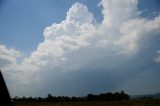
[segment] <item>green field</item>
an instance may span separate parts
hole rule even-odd
[[[158,101],[158,99],[156,100],[135,100],[119,101],[113,101],[99,102],[100,101],[96,102],[97,101],[93,102],[39,102],[41,103],[35,102],[18,102],[14,103],[14,106],[160,106],[160,98]]]

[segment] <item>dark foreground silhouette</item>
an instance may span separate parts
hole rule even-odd
[[[3,77],[1,71],[0,72],[0,106],[13,106],[13,104],[12,104],[8,90]]]
[[[76,97],[60,96],[53,96],[50,94],[46,95],[48,96],[44,98],[38,97],[31,97],[25,98],[27,97],[21,97],[23,98],[16,97],[12,99],[15,102],[82,102],[97,101],[116,101],[125,100],[129,100],[129,95],[127,94],[123,91],[119,92],[111,93],[111,92],[99,94],[100,95],[89,94],[86,96],[80,97]]]
[[[114,101],[98,101],[82,102],[16,102],[15,101],[14,106],[160,106],[160,100],[156,99],[151,99],[153,100],[130,100]]]

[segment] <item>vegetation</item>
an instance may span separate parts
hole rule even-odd
[[[98,101],[82,102],[14,102],[14,106],[160,106],[160,100],[156,99],[148,100],[144,100],[145,99],[141,100],[129,100],[113,101]]]
[[[96,101],[114,101],[118,100],[116,101],[121,100],[129,100],[129,95],[127,94],[123,91],[119,92],[112,93],[110,92],[106,93],[103,93],[98,95],[88,94],[87,96],[81,97],[73,97],[61,96],[55,97],[57,96],[53,96],[50,94],[48,94],[47,97],[43,98],[39,97],[34,97],[36,98],[31,97],[25,98],[27,97],[21,97],[23,98],[16,97],[12,99],[15,102],[81,102]]]
[[[44,98],[40,97],[31,97],[25,98],[27,97],[21,97],[23,98],[16,97],[12,99],[14,106],[160,106],[160,99],[155,99],[151,97],[146,97],[135,99],[130,99],[129,95],[127,94],[123,91],[119,92],[111,93],[111,92],[99,94],[100,95],[89,94],[83,97],[73,97],[61,96],[55,97],[57,96],[53,96],[50,94],[48,94],[47,97]]]

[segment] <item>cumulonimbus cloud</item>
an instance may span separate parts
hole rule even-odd
[[[123,58],[125,61],[124,57],[133,56],[138,52],[143,42],[147,42],[144,40],[148,37],[153,36],[152,33],[160,34],[160,16],[158,16],[153,19],[142,18],[138,13],[139,13],[137,5],[138,5],[138,0],[102,0],[102,8],[103,19],[102,23],[97,23],[93,15],[86,6],[78,2],[72,5],[67,14],[66,18],[60,23],[55,23],[52,25],[45,28],[44,33],[44,41],[40,43],[35,51],[31,53],[30,57],[24,57],[21,63],[17,63],[17,59],[20,53],[13,49],[8,49],[4,46],[0,46],[2,52],[0,52],[0,62],[3,64],[1,65],[8,66],[5,64],[14,64],[12,69],[8,70],[11,73],[7,73],[11,76],[10,80],[13,80],[14,86],[11,86],[11,88],[21,87],[32,86],[32,82],[36,81],[39,82],[46,79],[42,77],[48,77],[41,74],[44,69],[48,74],[50,70],[51,71],[65,71],[65,73],[72,70],[79,71],[88,64],[88,66],[92,66],[96,69],[96,65],[105,64],[101,61],[95,62],[103,58],[105,60],[109,59],[116,60],[112,62],[108,62],[102,67],[107,68],[113,68],[114,64],[119,64],[118,60]],[[159,57],[155,59],[159,63]],[[7,67],[2,68],[6,71]],[[56,77],[58,81],[58,78],[54,75],[52,76]]]

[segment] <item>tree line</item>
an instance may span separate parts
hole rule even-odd
[[[81,102],[96,101],[116,101],[125,100],[129,100],[129,98],[130,98],[128,94],[127,94],[123,91],[119,92],[117,92],[111,93],[113,92],[104,93],[98,94],[100,95],[89,94],[85,96],[81,97],[76,97],[60,96],[53,96],[50,94],[46,95],[48,96],[43,98],[41,97],[24,97],[20,98],[16,96],[17,97],[12,98],[12,101],[17,102]]]

